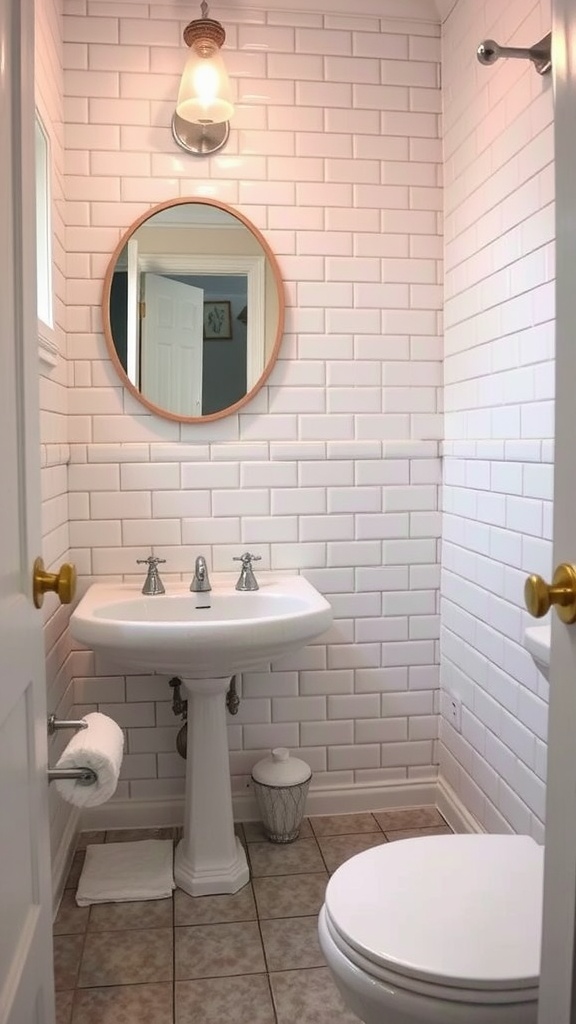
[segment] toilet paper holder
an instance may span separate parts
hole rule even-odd
[[[88,728],[88,723],[84,720],[57,720],[55,714],[51,714],[48,718],[47,722],[48,734],[53,735],[55,731],[66,728],[81,729]]]
[[[48,783],[60,779],[76,779],[80,785],[92,785],[97,782],[97,776],[93,769],[80,767],[79,768],[59,769],[47,769]],[[57,720],[55,714],[51,714],[48,719],[48,734],[52,735],[58,730],[67,728],[80,729],[88,728],[88,723],[84,720]]]

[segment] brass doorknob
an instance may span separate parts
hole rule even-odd
[[[552,584],[546,583],[543,578],[538,575],[531,575],[526,579],[524,591],[525,604],[530,614],[537,618],[544,616],[553,604],[559,617],[564,623],[569,624],[576,622],[576,566],[566,563],[561,563],[555,570]]]
[[[51,591],[57,594],[62,604],[69,604],[74,597],[76,586],[76,567],[70,563],[64,563],[57,574],[46,572],[42,558],[38,557],[34,562],[33,573],[33,600],[36,608],[42,608],[44,594]]]

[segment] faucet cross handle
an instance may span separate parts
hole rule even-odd
[[[144,559],[137,559],[137,564],[144,564],[148,565],[148,571],[146,579],[141,592],[146,595],[159,595],[165,593],[165,588],[160,578],[157,566],[166,562],[166,559],[161,559],[151,555]]]
[[[242,562],[240,576],[235,589],[241,591],[254,591],[259,589],[258,583],[254,575],[252,567],[252,563],[261,559],[262,556],[254,555],[249,552],[245,552],[242,556],[234,556],[233,560]]]

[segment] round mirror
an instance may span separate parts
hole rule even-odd
[[[171,201],[157,206],[136,221],[124,235],[112,257],[104,282],[103,309],[104,332],[110,355],[124,385],[147,407],[166,418],[187,422],[198,422],[224,417],[247,403],[265,382],[275,362],[282,337],[284,317],[284,298],[277,260],[260,232],[241,214],[215,200],[194,198]]]

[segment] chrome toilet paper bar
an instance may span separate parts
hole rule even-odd
[[[84,720],[57,720],[55,714],[51,714],[48,719],[47,725],[48,727],[48,734],[53,735],[55,731],[68,728],[79,729],[84,729],[88,728],[88,723]]]
[[[86,767],[59,769],[47,769],[48,781],[51,782],[60,779],[76,779],[80,785],[92,785],[97,782],[97,775],[91,768]],[[67,728],[71,728],[79,730],[88,728],[88,723],[84,720],[57,720],[55,714],[51,714],[48,719],[48,734],[53,735],[55,731]]]
[[[95,784],[98,778],[95,772],[90,768],[81,768],[47,769],[48,781],[50,782],[61,779],[74,779],[78,780],[79,784],[87,786]]]

